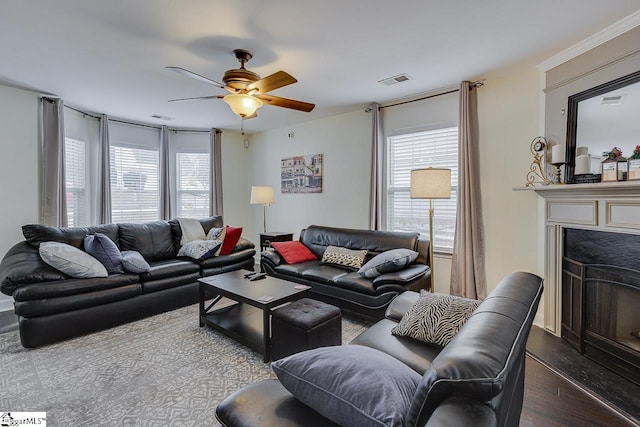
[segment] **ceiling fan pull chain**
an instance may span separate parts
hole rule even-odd
[[[245,136],[244,129],[244,119],[245,118],[241,117],[241,135]]]

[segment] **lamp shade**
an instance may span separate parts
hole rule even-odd
[[[410,184],[410,199],[449,199],[451,196],[451,170],[440,168],[427,168],[423,169],[416,169],[411,171]]]
[[[270,186],[252,186],[251,191],[250,204],[258,204],[269,205],[274,202],[274,197],[273,188]]]
[[[225,95],[223,99],[230,107],[233,112],[238,115],[244,118],[253,115],[259,107],[260,108],[264,103],[259,99],[255,97],[245,94],[231,94],[229,95]]]

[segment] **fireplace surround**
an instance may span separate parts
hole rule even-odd
[[[637,298],[638,288],[630,290],[628,284],[623,286],[617,283],[627,280],[637,284],[637,274],[639,259],[637,249],[626,238],[640,239],[640,181],[587,184],[555,185],[513,188],[520,191],[533,190],[541,197],[539,206],[540,218],[539,224],[544,265],[545,291],[543,296],[544,314],[544,328],[555,335],[562,336],[579,351],[628,378],[629,366],[624,364],[619,370],[619,349],[633,351],[637,338],[630,335],[629,342],[621,343],[622,336],[610,333],[614,324],[623,329],[623,322],[617,319],[604,321],[604,317],[613,315],[611,307],[616,301],[616,315],[627,309],[626,303]],[[593,243],[593,237],[585,238],[578,233],[577,238],[592,244],[578,249],[582,254],[576,254],[575,250],[565,251],[567,230],[605,232]],[[603,252],[607,258],[594,259],[582,256],[594,247],[601,246],[603,241],[619,246],[621,255],[615,255],[611,248]],[[611,270],[610,264],[629,270],[627,279],[622,279]],[[637,333],[638,326],[636,318],[636,326],[629,326],[626,334]],[[593,308],[594,314],[587,318],[583,314],[583,309]],[[602,297],[600,302],[585,299],[588,295]],[[627,256],[626,262],[617,263],[618,256]],[[631,311],[639,311],[637,300]],[[568,310],[576,307],[578,301],[582,303],[578,309]],[[639,365],[630,365],[637,372]],[[639,363],[632,356],[631,363]],[[563,286],[563,279],[567,279],[568,284]],[[604,336],[604,344],[600,339]]]

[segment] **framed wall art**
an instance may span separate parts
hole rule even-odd
[[[322,193],[323,169],[323,154],[313,154],[311,155],[303,155],[284,158],[281,161],[281,193]]]

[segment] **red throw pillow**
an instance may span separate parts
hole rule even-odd
[[[231,253],[238,242],[241,236],[242,232],[242,227],[236,227],[226,226],[226,232],[222,247],[220,251],[220,255],[226,255]]]
[[[290,264],[294,264],[317,259],[316,257],[305,245],[298,241],[291,241],[289,242],[275,242],[270,245],[284,258],[286,263]]]

